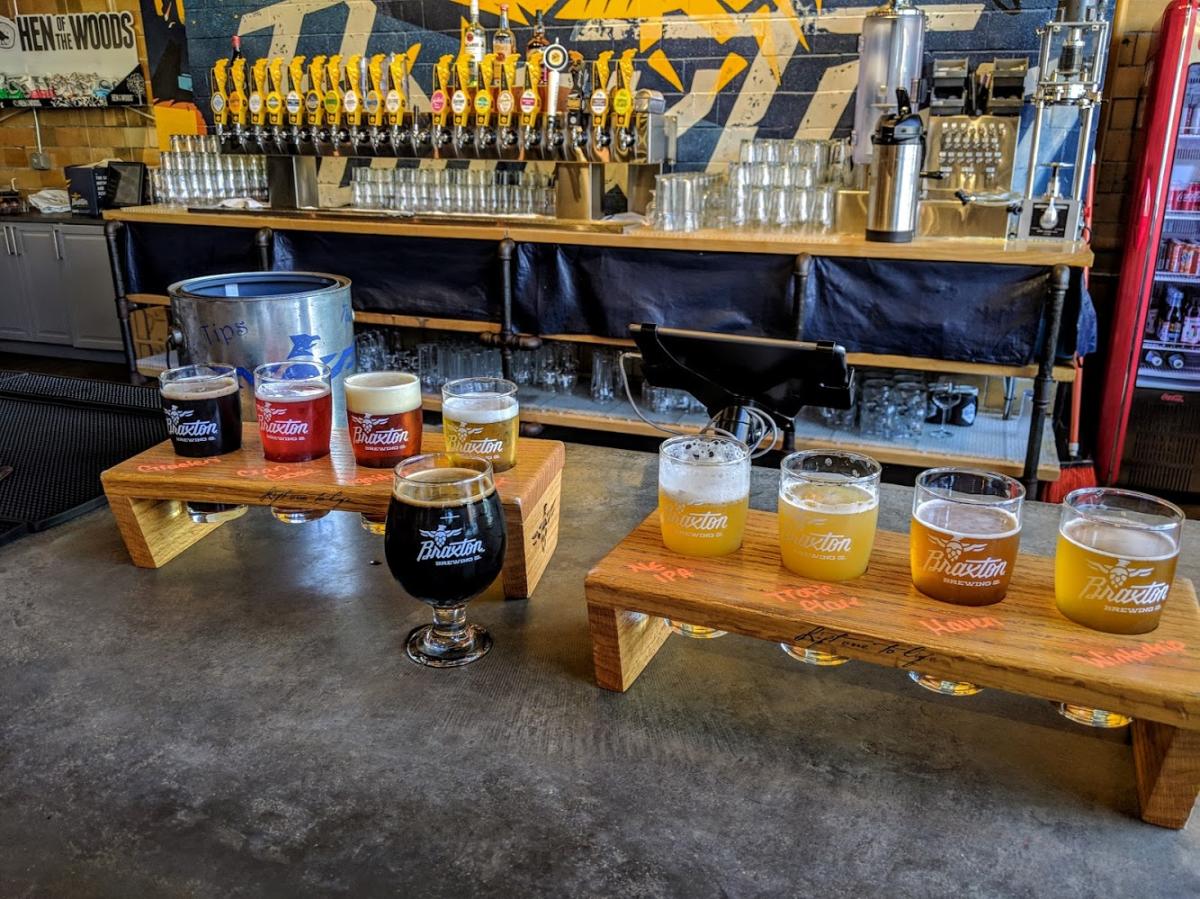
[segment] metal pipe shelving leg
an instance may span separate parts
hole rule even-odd
[[[1043,311],[1043,343],[1038,364],[1038,371],[1034,381],[1034,393],[1023,478],[1029,499],[1037,499],[1038,469],[1043,439],[1044,422],[1054,397],[1055,385],[1053,370],[1065,299],[1069,284],[1069,268],[1064,265],[1055,265],[1051,272],[1046,301]]]

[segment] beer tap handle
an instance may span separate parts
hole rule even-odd
[[[274,126],[281,125],[283,118],[283,99],[286,89],[286,76],[282,58],[276,57],[271,59],[268,69],[268,73],[270,77],[270,89],[266,99],[266,106],[268,123]]]
[[[325,88],[325,69],[327,58],[323,55],[317,55],[309,62],[309,85],[306,97],[306,105],[309,115],[309,124],[319,128],[324,122],[323,112]]]
[[[233,116],[235,125],[244,125],[246,117],[246,74],[245,69],[246,61],[244,57],[233,61],[231,68],[231,74],[232,88],[230,96],[230,111]]]
[[[371,87],[369,92],[367,105],[369,117],[369,124],[374,127],[378,127],[383,124],[385,111],[385,99],[388,92],[386,58],[385,54],[377,54],[371,58],[368,68],[368,73]]]
[[[221,58],[216,61],[211,72],[211,93],[212,99],[209,105],[213,113],[214,125],[224,128],[228,121],[228,104],[227,91],[228,69],[228,59]]]
[[[305,56],[294,56],[289,64],[288,71],[290,83],[286,96],[286,105],[289,123],[292,127],[297,127],[303,124],[304,66],[306,60]]]

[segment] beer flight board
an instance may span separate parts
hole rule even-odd
[[[1200,610],[1192,581],[1177,577],[1157,630],[1138,636],[1094,632],[1066,619],[1054,608],[1054,559],[1021,553],[1005,600],[979,608],[952,605],[926,598],[911,585],[908,536],[879,530],[867,574],[850,582],[826,583],[801,578],[781,566],[776,515],[751,510],[741,551],[715,559],[679,556],[664,548],[656,511],[588,573],[586,591],[595,676],[600,688],[626,692],[671,634],[667,619],[878,664],[996,688],[1022,695],[1101,708],[1133,716],[1134,757],[1142,819],[1164,827],[1183,828],[1200,791]]]
[[[264,460],[257,423],[244,423],[241,450],[223,455],[199,458],[179,457],[168,440],[104,472],[101,480],[125,544],[135,565],[151,568],[163,566],[221,524],[195,524],[181,511],[181,500],[346,511],[382,515],[387,509],[392,487],[392,470],[357,467],[346,429],[332,430],[329,456],[303,463],[275,463]],[[530,597],[557,546],[564,444],[559,441],[519,438],[516,466],[494,477],[503,503],[508,534],[508,549],[501,578],[507,598]],[[445,450],[441,432],[426,429],[421,440],[424,453]]]

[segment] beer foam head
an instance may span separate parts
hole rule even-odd
[[[750,482],[750,464],[748,447],[738,441],[723,437],[691,436],[669,439],[660,446],[659,488],[678,502],[690,504],[735,502],[748,497]]]
[[[930,528],[958,537],[987,538],[1007,537],[1020,531],[1020,522],[1013,512],[996,506],[937,499],[932,499],[920,504],[914,513],[916,518]]]
[[[166,383],[161,386],[162,397],[173,400],[196,400],[215,399],[238,391],[239,387],[236,377],[230,376],[183,378]]]
[[[1130,526],[1116,519],[1093,518],[1089,519],[1079,518],[1066,522],[1061,529],[1062,536],[1081,548],[1128,560],[1151,561],[1169,559],[1177,553],[1177,546],[1172,536],[1162,531]]]
[[[482,425],[503,422],[518,415],[518,402],[515,397],[496,394],[482,394],[459,396],[448,396],[444,398],[442,411],[444,418],[449,418],[459,422]]]
[[[318,380],[283,380],[279,381],[259,382],[256,386],[256,397],[262,400],[278,403],[312,401],[320,398],[330,393],[330,386]]]
[[[434,467],[415,471],[402,475],[398,474],[394,481],[393,495],[396,500],[409,505],[429,507],[450,507],[475,503],[491,495],[495,489],[493,479],[474,469],[458,467]]]
[[[788,485],[781,494],[783,500],[799,510],[823,514],[850,515],[868,511],[878,506],[878,498],[876,492],[859,485],[833,482],[816,481],[812,482],[799,482]]]
[[[419,408],[422,400],[420,382],[416,376],[405,372],[390,371],[353,374],[344,380],[347,408],[349,412],[376,415],[393,415]]]

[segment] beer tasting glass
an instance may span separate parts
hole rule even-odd
[[[328,455],[332,420],[331,369],[321,361],[297,359],[260,365],[254,371],[256,411],[264,456],[268,462],[294,463],[314,460]],[[328,510],[315,510],[273,506],[272,513],[280,520],[290,524],[316,520],[328,514]]]
[[[915,483],[910,540],[910,561],[913,584],[921,592],[934,599],[958,605],[979,606],[1000,602],[1007,592],[1019,546],[1024,486],[1006,475],[963,468],[940,468],[921,472]],[[981,689],[972,684],[943,680],[909,672],[913,680],[928,689],[952,695],[972,695]]]
[[[781,464],[778,510],[781,556],[785,568],[804,577],[822,581],[844,581],[859,577],[866,571],[874,542],[878,515],[878,496],[881,467],[875,459],[855,453],[831,450],[812,450],[792,453]],[[792,657],[809,664],[828,666],[844,664],[848,659],[837,654],[796,647],[789,643],[781,643],[781,648]]]
[[[663,542],[667,549],[685,556],[712,557],[727,555],[737,551],[742,543],[749,504],[751,453],[745,444],[730,437],[703,434],[677,436],[664,441],[659,450],[659,514]],[[714,638],[726,633],[712,628],[669,621],[674,632],[697,638]]]
[[[443,400],[442,413],[446,451],[488,459],[496,473],[511,469],[516,463],[519,409],[516,383],[493,377],[471,377],[446,382],[442,388]]]
[[[409,595],[433,607],[434,623],[414,629],[406,640],[406,654],[416,663],[439,668],[463,666],[479,659],[491,649],[492,639],[484,628],[465,623],[465,604],[495,581],[503,566],[506,547],[506,529],[503,511],[489,461],[474,457],[441,453],[412,456],[396,465],[392,495],[386,520],[385,553],[390,572]]]
[[[168,434],[177,455],[188,457],[209,457],[237,451],[241,448],[242,427],[240,411],[238,376],[233,366],[213,364],[195,364],[162,371],[159,377],[161,399]],[[190,519],[197,523],[217,523],[238,518],[246,512],[246,505],[188,501],[185,505]]]
[[[1057,609],[1070,620],[1098,631],[1116,634],[1142,634],[1156,629],[1174,578],[1184,515],[1177,506],[1148,494],[1112,488],[1081,488],[1067,495],[1062,506],[1055,560],[1055,590]],[[1125,715],[1062,702],[1059,707],[1063,715],[1078,723],[1103,727],[1123,726],[1131,720]]]
[[[403,459],[420,453],[422,432],[421,385],[417,375],[396,371],[377,371],[350,375],[344,380],[349,437],[357,466],[376,468],[392,468]],[[384,533],[385,514],[369,515],[364,513],[361,518],[364,529],[379,535]]]

